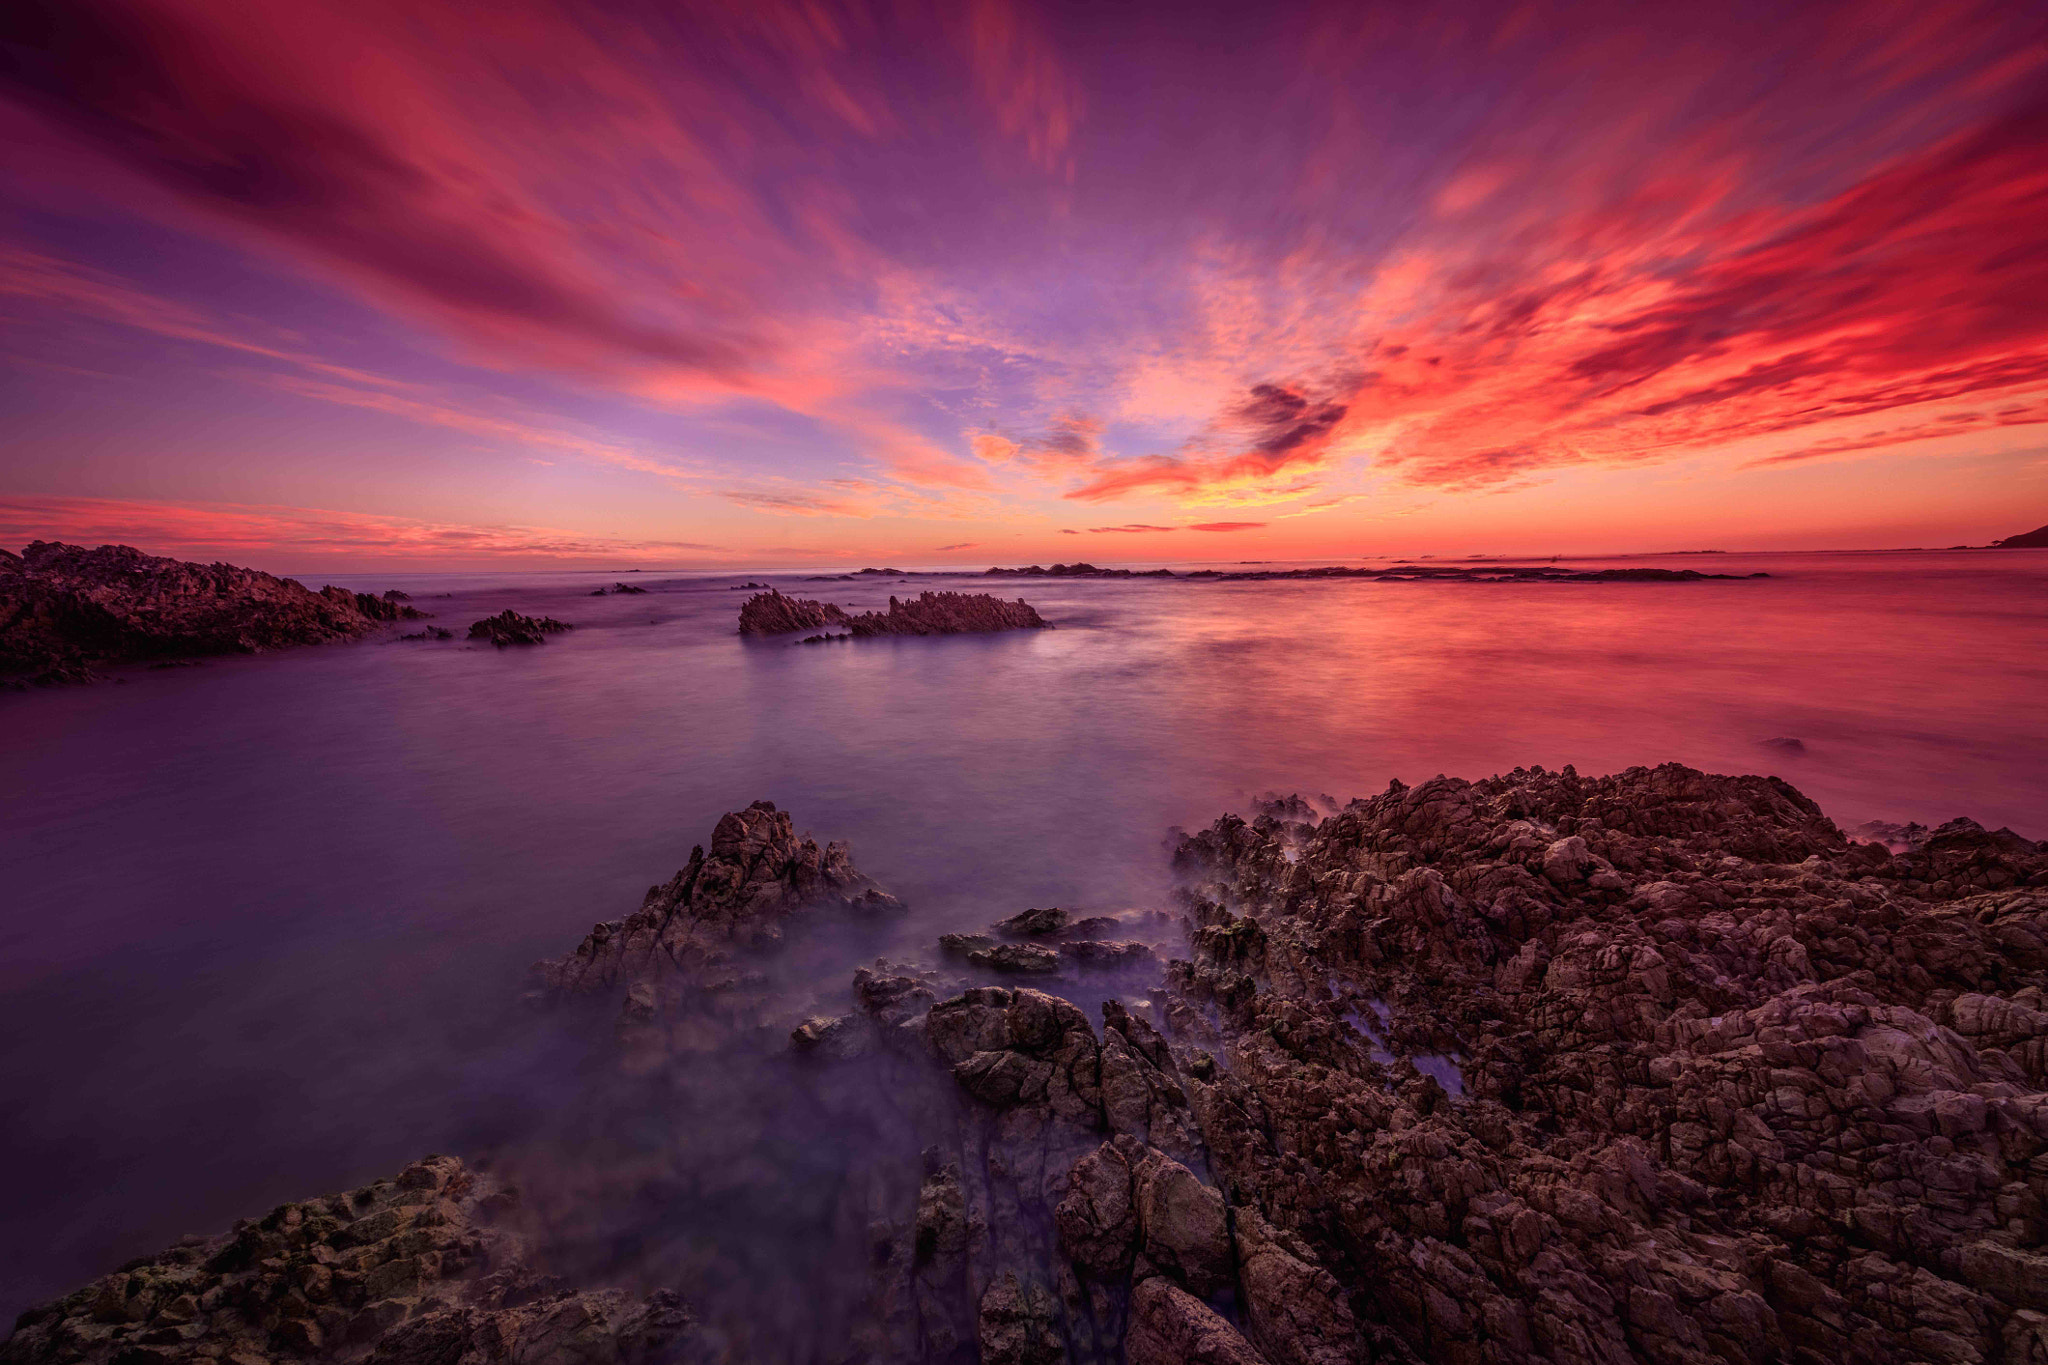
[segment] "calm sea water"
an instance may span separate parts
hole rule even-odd
[[[1647,563],[1773,574],[1769,579],[1660,586],[1001,580],[1059,626],[1052,632],[797,647],[734,634],[741,576],[641,576],[647,596],[589,597],[610,575],[335,578],[359,590],[402,586],[452,629],[509,606],[572,620],[578,629],[538,649],[376,642],[129,675],[123,684],[0,697],[0,1314],[70,1288],[132,1256],[291,1198],[361,1183],[430,1150],[468,1150],[522,1133],[550,1102],[535,1073],[574,1062],[570,1043],[516,1008],[522,968],[564,950],[682,865],[722,812],[769,797],[821,838],[850,839],[858,865],[912,903],[910,917],[819,977],[840,986],[863,952],[916,951],[938,934],[1050,903],[1097,911],[1165,902],[1164,838],[1271,789],[1345,798],[1441,773],[1476,777],[1531,762],[1597,772],[1670,759],[1718,771],[1779,772],[1843,822],[1971,817],[2048,837],[2048,552],[1658,558]],[[932,583],[817,584],[753,574],[861,610]],[[1759,743],[1783,735],[1806,745],[1792,756]]]

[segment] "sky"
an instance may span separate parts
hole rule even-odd
[[[1980,544],[2048,520],[2048,5],[2000,3],[1551,3],[1547,0],[1227,4],[884,0],[880,4],[309,0],[15,0],[0,21],[0,545],[47,537],[275,568],[1015,564]]]

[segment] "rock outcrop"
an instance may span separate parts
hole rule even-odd
[[[834,604],[787,596],[774,589],[749,597],[740,610],[739,629],[742,635],[767,635],[782,634],[844,622],[846,614]]]
[[[0,680],[52,683],[88,681],[98,665],[258,651],[358,638],[385,622],[420,617],[400,593],[380,597],[331,586],[315,593],[295,581],[222,563],[200,564],[152,556],[127,546],[84,547],[38,540],[19,555],[0,550]]]
[[[890,597],[888,612],[870,612],[851,616],[833,604],[785,596],[773,590],[750,598],[740,610],[741,634],[780,634],[832,625],[843,626],[847,636],[858,638],[890,635],[913,636],[1050,628],[1038,612],[1020,599],[1011,603],[989,595],[925,591],[912,600]]]
[[[800,913],[825,907],[864,916],[900,911],[902,904],[854,868],[847,844],[835,841],[821,848],[813,838],[796,834],[790,814],[759,800],[743,811],[727,813],[714,828],[709,855],[700,844],[670,881],[650,888],[639,910],[624,919],[598,924],[570,956],[534,964],[529,985],[535,1000],[639,990],[651,1010],[658,994],[677,988],[708,966],[727,962],[736,952],[771,948],[782,940],[785,922]]]
[[[1038,909],[945,943],[955,967],[876,962],[854,973],[842,1015],[775,998],[763,966],[872,918],[797,912],[893,908],[834,844],[822,850],[765,801],[735,814],[635,916],[597,927],[572,956],[535,968],[539,998],[617,997],[624,1088],[565,1108],[600,1122],[585,1145],[525,1157],[523,1225],[542,1259],[632,1268],[637,1283],[681,1290],[730,1359],[870,1361],[1268,1365],[1650,1361],[1670,1365],[2048,1360],[2048,847],[1961,819],[1881,845],[1850,840],[1788,783],[1666,766],[1595,778],[1531,768],[1476,782],[1441,778],[1352,803],[1324,819],[1302,799],[1272,799],[1178,843],[1187,949],[1146,997],[1097,995],[1100,1022],[1052,990],[969,984],[949,973],[981,953],[1060,960],[1096,922]],[[244,1232],[264,1286],[362,1275],[355,1314],[412,1293],[403,1328],[367,1320],[379,1360],[454,1361],[555,1358],[492,1343],[534,1330],[486,1290],[421,1290],[496,1254],[423,1240],[343,1264]],[[358,1331],[304,1287],[232,1295],[133,1268],[25,1321],[0,1365],[59,1360],[56,1324],[147,1322],[132,1350],[175,1342],[193,1305],[288,1353]],[[607,1362],[641,1348],[647,1312],[677,1324],[677,1304],[603,1299],[577,1359]],[[441,1223],[376,1224],[375,1244]],[[261,1236],[302,1225],[280,1211]]]
[[[937,1359],[936,1343],[975,1342],[982,1358],[1308,1365],[1398,1361],[1904,1362],[2033,1360],[2048,1350],[2048,847],[1958,820],[1901,854],[1848,839],[1789,784],[1661,767],[1594,779],[1540,770],[1390,789],[1324,820],[1228,817],[1179,846],[1192,953],[1170,967],[1145,1019],[1111,1000],[1098,1032],[1072,1003],[1034,990],[906,985],[890,1018],[833,1020],[823,1065],[876,1050],[922,1050],[970,1102],[930,1151],[916,1207],[870,1225],[877,1250],[875,1303],[925,1295],[917,1327],[892,1358]]]
[[[2048,1120],[2033,1022],[2048,980],[2048,850],[2009,833],[1962,827],[1903,856],[1845,839],[1812,803],[1777,778],[1720,778],[1669,765],[1595,779],[1531,769],[1477,783],[1440,779],[1361,802],[1317,826],[1226,820],[1181,846],[1197,935],[1193,960],[1169,972],[1176,1031],[1216,1046],[1188,1091],[1223,1186],[1337,1277],[1359,1322],[1430,1360],[1883,1361],[2031,1359],[2048,1344],[2048,1258],[2041,1257]]]
[[[486,641],[499,648],[515,645],[535,645],[545,643],[547,635],[571,630],[573,626],[550,617],[528,617],[508,608],[499,614],[471,623],[467,638]]]
[[[1021,599],[1006,601],[987,594],[924,591],[915,599],[890,598],[887,613],[869,612],[846,619],[847,631],[857,637],[888,635],[916,636],[1050,628],[1035,609]]]
[[[533,1269],[516,1224],[517,1190],[451,1157],[428,1157],[389,1179],[347,1193],[285,1205],[222,1236],[189,1239],[157,1256],[142,1258],[60,1300],[25,1312],[0,1350],[0,1365],[258,1365],[262,1362],[367,1361],[384,1365],[652,1365],[690,1354],[691,1317],[675,1294],[659,1291],[640,1301],[619,1290],[575,1292]]]

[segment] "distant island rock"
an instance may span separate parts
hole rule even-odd
[[[1145,571],[1126,569],[1104,569],[1085,562],[1078,562],[1073,564],[1055,564],[1047,568],[1035,564],[1021,568],[991,567],[981,576],[1076,577],[1128,578],[1135,577],[1155,577],[1172,578],[1177,576],[1170,570],[1164,569]]]
[[[990,595],[927,591],[912,599],[890,598],[887,613],[871,612],[853,616],[834,604],[790,597],[773,590],[749,598],[740,611],[740,632],[744,635],[776,635],[833,625],[845,626],[847,636],[859,638],[888,635],[929,635],[1051,628],[1034,608],[1020,599],[1011,602]]]
[[[57,542],[35,541],[20,556],[0,549],[0,683],[46,685],[92,681],[96,666],[265,650],[359,638],[385,623],[424,617],[396,590],[378,596],[329,585],[316,593],[296,581],[223,563],[202,564],[148,555],[130,546],[106,545],[93,549]]]
[[[564,632],[573,628],[570,624],[548,617],[530,617],[519,614],[509,608],[502,613],[473,623],[468,630],[468,638],[485,640],[499,648],[511,645],[535,645],[544,643],[548,634]]]
[[[2009,537],[1993,542],[1991,548],[2048,548],[2048,526],[2043,526],[2032,531]]]

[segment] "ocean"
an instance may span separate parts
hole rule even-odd
[[[1047,904],[1087,913],[1169,906],[1168,835],[1275,792],[1339,801],[1443,773],[1474,778],[1532,763],[1596,773],[1660,762],[1784,776],[1844,825],[1964,816],[2048,838],[2048,551],[1699,556],[1599,561],[1771,577],[1686,583],[1484,583],[1033,579],[804,582],[805,574],[299,575],[361,590],[406,589],[456,640],[369,642],[120,674],[120,682],[0,696],[0,1160],[0,1313],[12,1314],[187,1234],[389,1173],[426,1151],[484,1151],[550,1125],[588,1040],[519,1004],[525,966],[562,953],[683,865],[723,812],[769,798],[910,905],[904,918],[810,956],[792,989],[828,1006],[863,960],[930,957],[933,938]],[[864,610],[930,586],[1025,597],[1053,631],[804,645],[735,634],[748,579]],[[544,646],[498,650],[461,639],[468,622],[509,607],[576,625]],[[645,595],[590,596],[624,577]]]

